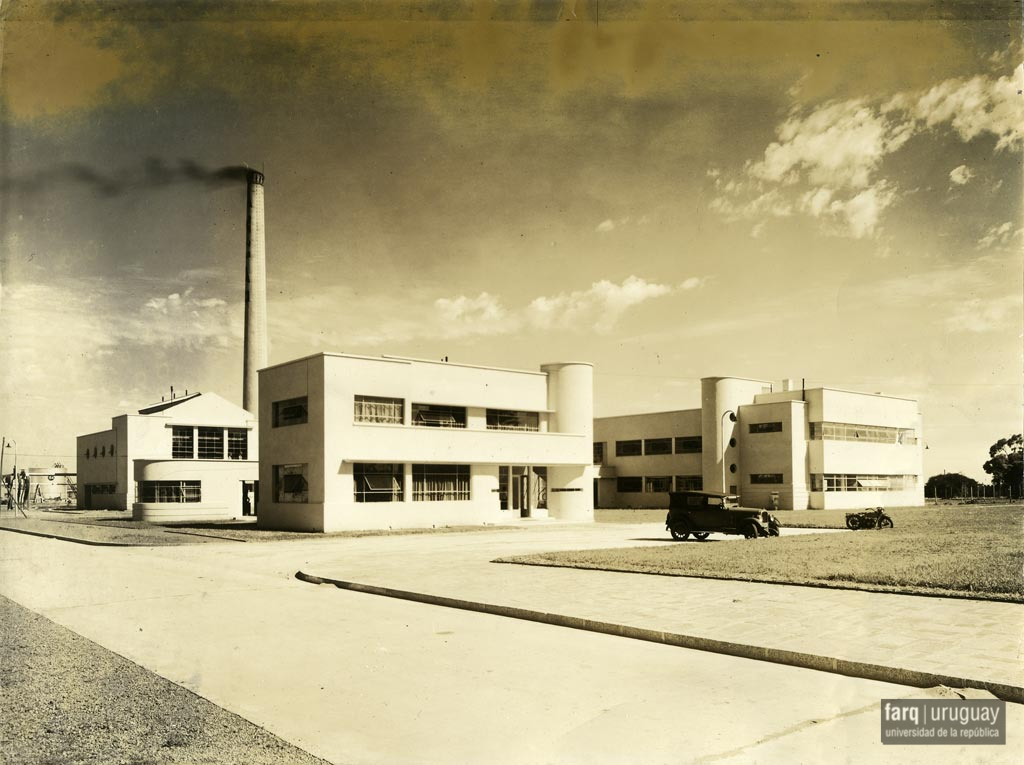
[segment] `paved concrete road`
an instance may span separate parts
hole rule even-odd
[[[336,574],[338,566],[362,575],[434,572],[435,582],[473,577],[472,560],[535,550],[659,543],[659,530],[649,527],[569,528],[263,544],[206,544],[196,547],[104,549],[0,532],[0,590],[3,594],[322,757],[337,763],[621,763],[850,761],[944,762],[1014,762],[1020,760],[1024,713],[1011,704],[1011,747],[882,747],[879,743],[878,699],[920,694],[913,689],[484,615],[312,586],[293,579],[296,570]],[[491,566],[519,577],[543,569]]]

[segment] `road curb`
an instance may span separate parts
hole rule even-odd
[[[345,590],[506,617],[674,646],[866,679],[924,688],[942,685],[952,688],[969,688],[987,690],[1000,699],[1024,704],[1024,688],[1005,684],[853,661],[820,655],[648,629],[558,614],[421,593],[321,577],[298,571],[294,576],[301,581],[313,584],[329,584]]]
[[[14,533],[29,535],[43,538],[80,544],[91,546],[108,547],[133,547],[148,546],[131,543],[107,542],[81,539],[54,534],[23,529],[19,529],[2,526],[0,526],[0,531],[6,531]]]

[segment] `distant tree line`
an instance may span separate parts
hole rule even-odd
[[[930,477],[925,484],[925,497],[930,498],[946,499],[953,498],[999,497],[1018,499],[1024,496],[1024,435],[1017,434],[999,440],[989,448],[989,459],[982,465],[985,472],[992,476],[991,485],[981,484],[976,480],[958,473],[944,473]]]

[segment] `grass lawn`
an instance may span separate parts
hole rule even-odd
[[[931,594],[1024,602],[1024,534],[1024,504],[1005,505],[958,505],[886,509],[896,525],[894,529],[807,535],[755,540],[688,541],[648,547],[558,552],[502,559],[506,562],[682,576],[720,578]],[[795,511],[818,514],[835,513],[839,520],[828,525],[841,526],[845,511]],[[786,524],[793,513],[779,512],[780,522]]]

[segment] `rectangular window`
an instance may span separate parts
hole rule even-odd
[[[882,443],[908,445],[917,445],[916,431],[912,429],[881,426],[869,426],[846,423],[824,422],[811,422],[810,427],[810,440],[821,440],[856,441],[871,443]]]
[[[685,437],[677,437],[675,440],[675,453],[680,454],[698,454],[702,452],[702,436],[687,436]]]
[[[88,484],[89,490],[93,496],[102,495],[110,495],[116,493],[116,484]]]
[[[699,491],[703,490],[703,477],[698,475],[696,476],[675,476],[675,491]]]
[[[605,442],[595,442],[593,445],[593,464],[600,465],[604,463],[604,458]]]
[[[642,441],[638,439],[634,440],[616,441],[616,456],[642,456]]]
[[[302,464],[295,464],[275,465],[273,474],[274,484],[274,493],[275,501],[279,503],[308,503],[308,464]]]
[[[198,459],[224,459],[224,433],[223,429],[217,428],[206,428],[200,427],[198,430]]]
[[[194,428],[190,427],[176,427],[172,427],[172,458],[179,459],[190,459],[194,458],[194,449],[193,440]]]
[[[470,500],[470,465],[413,465],[412,470],[413,488],[412,486],[413,501],[461,501]]]
[[[229,459],[244,460],[248,459],[248,451],[247,447],[248,439],[248,431],[244,429],[228,429],[228,453]]]
[[[353,467],[354,485],[354,497],[356,502],[401,502],[404,498],[404,464],[376,463],[355,463]]]
[[[499,504],[501,510],[509,510],[508,496],[510,470],[508,466],[499,466],[498,482]]]
[[[499,430],[524,431],[535,432],[539,431],[539,412],[534,412],[492,409],[486,409],[486,429]]]
[[[783,484],[783,474],[750,474],[750,484]]]
[[[273,402],[272,409],[272,417],[273,427],[281,427],[308,423],[308,397],[304,396],[291,399]]]
[[[749,433],[754,434],[758,433],[781,432],[783,431],[782,422],[767,422],[765,423],[751,423],[749,426]]]
[[[139,482],[138,490],[139,502],[144,503],[176,503],[201,502],[201,482],[197,480],[186,480],[184,481],[147,481]]]
[[[673,443],[672,438],[659,438],[655,439],[648,439],[644,440],[644,455],[664,455],[672,453],[672,447]]]
[[[917,475],[886,475],[824,474],[817,478],[818,485],[823,485],[826,492],[848,491],[901,491],[915,488],[917,483]],[[822,490],[814,488],[816,476],[812,475],[812,490]]]
[[[670,492],[672,485],[672,478],[668,476],[662,477],[645,477],[644,490],[647,493],[653,493]]]
[[[356,395],[354,399],[354,421],[384,424],[404,424],[404,399],[361,395]]]
[[[638,476],[631,476],[629,477],[618,477],[616,481],[616,489],[618,493],[641,493],[643,489],[643,478]]]
[[[455,428],[466,428],[466,408],[462,407],[412,403],[412,424],[419,426]]]

